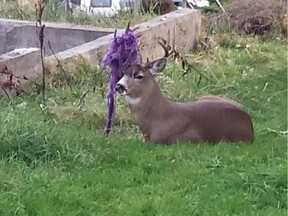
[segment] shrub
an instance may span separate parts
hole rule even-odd
[[[232,22],[240,33],[259,35],[263,35],[267,32],[271,31],[274,32],[278,32],[284,28],[283,23],[285,14],[287,10],[287,1],[275,0],[236,0],[227,6],[227,11]],[[286,32],[287,34],[287,26],[285,26]]]
[[[210,24],[210,27],[219,31],[235,30],[236,33],[243,35],[243,34],[255,36],[256,35],[274,37],[280,35],[287,36],[287,1],[279,0],[235,0],[230,3],[226,5],[227,18],[223,13],[219,14],[211,13],[210,12],[208,20]]]

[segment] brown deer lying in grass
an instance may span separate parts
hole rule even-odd
[[[123,77],[117,84],[115,89],[120,95],[124,96],[129,105],[130,110],[133,112],[138,126],[143,134],[145,141],[155,143],[170,144],[177,141],[190,141],[199,143],[203,142],[212,143],[217,143],[221,141],[232,142],[253,142],[254,138],[253,125],[250,116],[234,101],[215,96],[204,96],[197,101],[192,103],[176,103],[167,101],[162,94],[160,89],[153,76],[163,71],[166,65],[167,60],[171,47],[164,44],[158,41],[165,51],[164,57],[148,63],[142,66],[140,61],[128,71],[125,72]]]

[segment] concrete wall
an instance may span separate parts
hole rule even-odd
[[[65,24],[57,24],[45,23],[45,36],[44,41],[45,51],[45,55],[48,56],[52,54],[50,48],[49,50],[48,41],[50,41],[52,48],[55,53],[69,49],[107,35],[113,33],[115,29],[105,28],[87,28],[76,26],[69,25]],[[0,44],[4,46],[0,46],[0,54],[6,53],[11,51],[17,48],[39,47],[39,41],[36,32],[35,26],[35,22],[21,22],[13,20],[0,19]]]
[[[99,65],[103,57],[107,51],[113,38],[114,33],[114,29],[92,28],[74,26],[67,24],[53,24],[45,23],[46,27],[45,36],[46,56],[51,54],[46,41],[50,40],[52,47],[57,55],[58,59],[65,65],[72,66],[79,66],[79,63],[84,62],[93,66]],[[141,54],[144,62],[147,57],[151,60],[164,56],[164,51],[155,39],[157,37],[168,38],[168,32],[170,32],[170,38],[174,38],[174,31],[176,32],[175,39],[176,48],[180,53],[184,54],[192,50],[196,45],[200,32],[201,16],[199,11],[191,9],[181,9],[162,16],[157,17],[149,21],[139,24],[136,33],[142,35],[140,39],[141,45]],[[34,50],[25,54],[17,55],[12,58],[8,57],[16,53],[11,52],[7,54],[6,52],[19,48],[32,47],[39,47],[36,35],[34,22],[6,20],[0,19],[0,67],[6,65],[12,70],[15,75],[21,76],[25,75],[32,80],[41,74],[40,50]],[[54,56],[50,55],[45,60],[47,69],[52,73],[56,70],[58,63]],[[118,34],[122,34],[125,30],[118,30]],[[0,77],[0,82],[4,79]],[[1,53],[6,53],[3,56]]]
[[[198,11],[189,9],[184,9],[182,10],[178,10],[167,15],[162,16],[162,18],[156,19],[151,22],[146,22],[139,25],[141,27],[138,32],[142,34],[141,39],[141,52],[143,60],[147,58],[152,59],[152,60],[163,56],[165,52],[154,38],[160,36],[167,40],[169,37],[169,31],[170,33],[170,44],[171,46],[175,34],[175,41],[176,49],[181,53],[187,53],[191,51],[196,45],[200,32],[200,27],[201,23],[200,14]]]
[[[15,50],[4,54],[0,56],[0,70],[5,66],[10,70],[12,71],[13,75],[15,75],[19,77],[23,77],[24,76],[28,78],[28,80],[19,79],[20,81],[21,88],[22,88],[28,84],[31,80],[33,80],[41,74],[42,69],[41,65],[40,50],[37,48],[22,48],[18,49],[15,49]],[[2,74],[0,74],[0,86],[3,81],[4,83],[6,79],[9,79],[9,76]],[[10,91],[6,92],[11,95],[14,95],[15,91],[9,92]],[[0,87],[0,95],[4,93],[2,89]],[[13,82],[17,82],[16,78]]]
[[[151,60],[158,58],[164,55],[163,49],[161,47],[154,38],[160,36],[167,39],[169,30],[171,39],[175,28],[176,33],[176,48],[183,54],[192,50],[196,44],[200,33],[201,19],[201,15],[199,11],[192,9],[181,9],[162,16],[157,17],[149,21],[136,25],[140,28],[136,32],[137,34],[141,34],[141,54],[144,61],[147,57]],[[93,66],[99,65],[109,46],[113,38],[113,34],[111,34],[106,36],[73,48],[58,53],[57,57],[61,60],[63,64],[67,64],[73,67],[73,63],[77,65],[79,60],[85,59],[85,62]],[[47,66],[52,73],[57,65],[56,59],[52,56],[46,59]],[[119,30],[117,34],[121,34],[123,31]]]

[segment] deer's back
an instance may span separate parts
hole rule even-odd
[[[240,141],[249,142],[253,142],[254,136],[252,120],[246,111],[242,108],[237,105],[230,102],[214,100],[204,100],[202,101],[198,101],[194,103],[188,104],[174,104],[175,108],[175,112],[182,121],[182,126],[179,132],[186,139],[191,139],[195,141],[201,142],[205,142],[216,143],[222,140],[230,142],[236,142]],[[188,136],[191,134],[191,137]]]

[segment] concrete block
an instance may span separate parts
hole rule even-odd
[[[56,55],[63,65],[74,67],[81,65],[81,63],[89,64],[93,67],[99,65],[103,57],[107,51],[113,38],[115,29],[109,28],[101,28],[78,26],[67,24],[61,24],[45,23],[45,39],[44,43],[46,56],[45,63],[46,68],[52,73],[57,70],[58,62],[51,52],[48,45],[49,40]],[[175,42],[176,48],[180,53],[184,54],[191,51],[195,47],[200,33],[201,15],[199,11],[192,9],[181,9],[139,24],[133,27],[138,27],[136,33],[142,35],[140,39],[141,43],[141,54],[144,62],[146,58],[153,60],[164,55],[164,51],[155,39],[157,37],[162,37],[167,40],[169,31],[172,40],[175,32]],[[17,76],[25,76],[32,80],[41,74],[41,66],[40,53],[39,49],[31,48],[32,47],[39,47],[39,42],[36,33],[35,22],[23,21],[16,20],[0,19],[0,44],[6,46],[0,46],[0,67],[6,65]],[[125,30],[117,29],[118,34],[122,34]],[[0,82],[4,79],[0,77]]]
[[[44,39],[45,55],[48,56],[52,54],[48,44],[48,40],[49,41],[54,52],[57,53],[57,52],[72,48],[112,33],[116,30],[109,28],[87,27],[68,24],[45,23],[45,27],[44,32],[45,36]],[[39,47],[39,41],[36,30],[35,26],[36,26],[35,22],[4,19],[0,19],[0,44],[5,44],[5,46],[0,46],[0,54],[2,54],[13,50],[19,48]]]
[[[155,39],[155,38],[160,36],[167,40],[170,31],[170,46],[174,38],[174,30],[175,32],[175,49],[181,53],[186,54],[194,49],[199,38],[200,33],[201,17],[199,11],[190,9],[182,9],[162,16],[149,22],[146,22],[139,25],[140,28],[137,32],[141,33],[141,54],[144,61],[147,57],[151,60],[164,56],[164,51]]]
[[[27,85],[29,83],[41,74],[42,68],[41,64],[40,51],[38,48],[20,48],[4,54],[0,56],[0,69],[4,67],[5,65],[10,70],[11,70],[13,74],[19,77],[23,77],[24,76],[28,78],[28,80],[24,80],[20,79],[20,83],[21,89],[25,88]],[[0,86],[9,76],[2,74],[0,74]],[[0,94],[2,93],[3,95],[2,89],[0,89]],[[12,95],[16,92],[11,92],[11,96]],[[18,80],[14,79],[14,83]]]
[[[159,36],[167,39],[169,30],[171,38],[172,38],[174,30],[176,31],[175,45],[177,50],[184,54],[192,50],[195,46],[200,35],[201,15],[199,11],[192,9],[181,9],[153,19],[149,21],[140,24],[134,27],[139,27],[136,33],[142,35],[140,39],[141,41],[141,54],[144,61],[147,57],[151,60],[161,57],[164,53],[162,48],[154,38]],[[96,66],[100,64],[101,60],[107,51],[113,38],[113,34],[105,36],[76,47],[58,53],[57,56],[63,64],[67,64],[70,66],[79,65],[78,60],[84,61],[92,66]],[[58,63],[54,57],[51,56],[46,59],[48,69],[52,72],[57,67]],[[124,30],[118,30],[118,34],[122,34]]]

